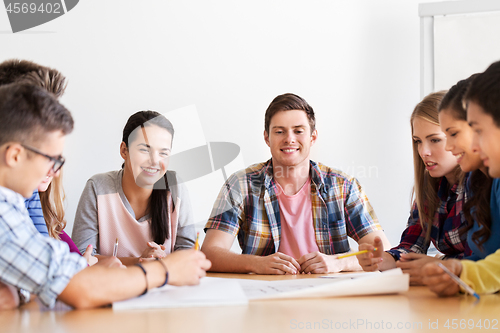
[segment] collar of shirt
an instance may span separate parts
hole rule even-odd
[[[319,190],[322,191],[326,190],[324,180],[322,176],[321,172],[316,162],[310,160],[310,166],[309,175],[312,183],[314,183]],[[273,170],[272,159],[270,159],[265,163],[265,167],[263,169],[265,176],[264,182],[265,186],[268,190],[274,186],[274,181]]]
[[[24,208],[24,204],[25,198],[20,194],[8,188],[1,186],[0,187],[0,200],[8,203],[18,208]]]
[[[460,179],[448,189],[448,182],[446,177],[442,177],[439,183],[438,190],[438,197],[443,201],[447,201],[453,195],[457,197],[457,200],[461,200],[464,194],[464,184],[466,184],[469,177],[469,173],[466,173],[461,182]]]

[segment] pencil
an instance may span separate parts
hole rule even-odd
[[[441,263],[438,263],[438,266],[446,273],[460,286],[464,288],[467,292],[475,297],[479,300],[480,298],[478,294],[468,285],[466,283],[453,273]]]
[[[195,250],[199,250],[199,232],[197,232],[197,234],[195,244]]]
[[[113,256],[116,257],[118,248],[118,238],[116,238],[116,240],[113,251]]]
[[[364,250],[360,251],[349,253],[342,255],[338,256],[337,259],[341,259],[353,256],[360,254],[366,253],[370,252],[367,250]],[[377,248],[375,248],[371,251],[377,251]]]

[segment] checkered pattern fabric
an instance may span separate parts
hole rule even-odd
[[[67,243],[42,236],[34,226],[28,214],[22,196],[4,187],[0,187],[0,281],[36,294],[45,305],[51,307],[55,304],[56,298],[64,290],[72,276],[87,266],[86,260],[78,254],[70,253]]]
[[[276,183],[273,177],[273,169],[271,159],[266,162],[253,165],[230,176],[222,188],[212,210],[211,216],[204,229],[215,229],[227,232],[237,237],[243,254],[268,255],[276,252],[279,247],[281,230],[279,204],[276,194]],[[348,236],[357,241],[371,232],[381,229],[374,211],[360,185],[357,180],[339,171],[310,160],[311,196],[312,212],[316,241],[320,252],[327,254],[333,254],[346,252],[350,250]]]
[[[472,253],[467,244],[467,233],[463,231],[467,224],[462,208],[467,196],[464,190],[468,177],[468,173],[461,184],[454,184],[450,189],[447,181],[444,176],[441,180],[438,189],[439,205],[437,209],[431,229],[430,240],[426,241],[426,236],[427,228],[421,226],[418,209],[415,203],[414,205],[406,229],[402,234],[400,244],[387,252],[399,259],[401,254],[410,252],[426,254],[431,241],[437,249],[447,257],[460,259]]]

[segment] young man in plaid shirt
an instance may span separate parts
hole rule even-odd
[[[264,138],[271,151],[272,158],[266,162],[253,165],[230,176],[222,188],[214,205],[211,216],[205,227],[206,235],[202,250],[212,262],[212,270],[224,272],[253,272],[259,274],[278,274],[321,273],[360,270],[356,257],[337,259],[337,254],[350,251],[348,236],[359,243],[371,243],[378,235],[388,247],[388,241],[368,200],[358,181],[342,172],[310,160],[310,149],[317,139],[314,111],[305,100],[295,94],[284,94],[275,98],[266,111]],[[235,237],[239,240],[243,254],[232,253],[230,249]]]

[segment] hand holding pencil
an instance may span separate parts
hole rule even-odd
[[[383,243],[380,237],[375,237],[373,244],[364,243],[360,244],[359,249],[362,253],[357,254],[357,258],[360,265],[364,271],[374,271],[379,270],[379,265],[382,261],[382,256],[384,252],[384,248]]]
[[[452,274],[457,277],[460,276],[462,269],[462,265],[460,261],[455,259],[450,259],[441,261],[428,263],[422,269],[422,281],[425,285],[429,286],[430,290],[440,296],[451,296],[457,294],[460,289],[459,282],[457,282],[444,270],[447,269]],[[474,295],[475,293],[473,290],[468,292]],[[439,266],[444,265],[445,269]]]

